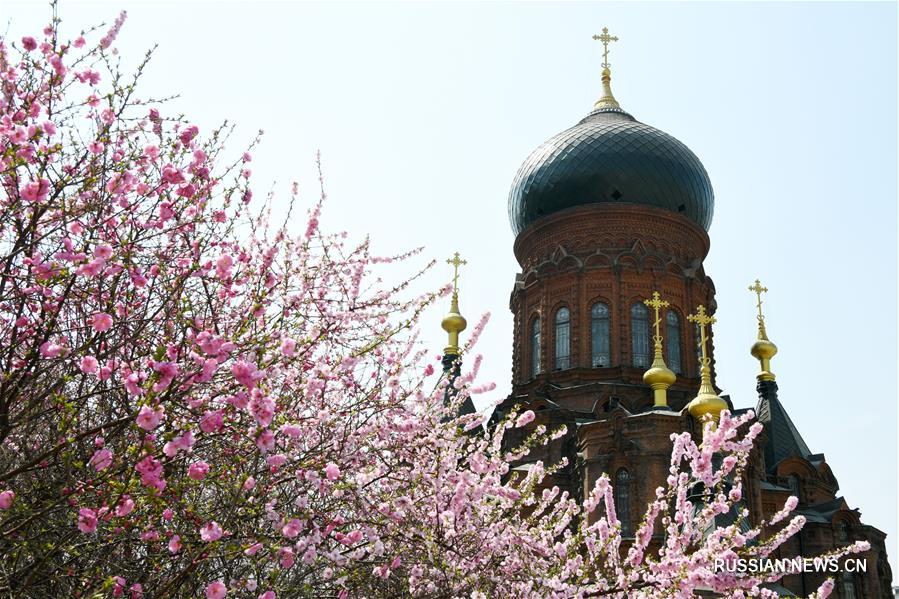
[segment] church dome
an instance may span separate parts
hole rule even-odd
[[[640,122],[619,107],[608,90],[607,96],[597,103],[597,107],[576,125],[554,136],[537,148],[525,161],[515,177],[509,197],[509,210],[512,227],[516,235],[538,219],[575,206],[604,203],[621,203],[653,206],[683,215],[707,231],[712,221],[714,198],[711,183],[703,165],[692,151],[674,137]]]

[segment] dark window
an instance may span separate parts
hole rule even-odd
[[[856,599],[856,587],[852,573],[844,572],[842,576],[841,584],[842,598],[845,599]]]
[[[632,346],[633,358],[633,365],[637,367],[648,367],[651,362],[651,357],[649,327],[648,309],[642,302],[633,304],[631,311]]]
[[[619,521],[621,522],[622,536],[631,536],[632,532],[630,514],[630,477],[629,472],[623,468],[617,471],[614,492],[615,507]]]
[[[556,312],[555,323],[555,367],[557,370],[570,368],[570,314],[568,308],[562,307]]]
[[[801,502],[801,497],[800,480],[799,476],[795,474],[791,474],[788,478],[788,482],[791,494],[797,497]]]
[[[836,525],[836,538],[839,543],[849,543],[849,528],[847,524],[844,520],[839,520]]]
[[[541,372],[540,356],[541,343],[540,336],[540,321],[539,317],[534,319],[532,326],[531,339],[531,374],[533,378]]]
[[[595,303],[591,309],[591,332],[592,354],[592,367],[606,367],[610,366],[610,312],[608,306],[603,303]]]
[[[666,316],[668,363],[669,368],[674,372],[678,374],[682,373],[681,335],[680,334],[680,321],[678,316],[675,312],[669,311]]]

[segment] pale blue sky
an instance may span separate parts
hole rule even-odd
[[[506,211],[509,186],[520,163],[540,142],[580,120],[598,96],[601,46],[589,39],[605,25],[621,38],[612,48],[613,90],[623,109],[685,142],[704,163],[715,188],[716,205],[706,269],[717,286],[716,381],[739,406],[754,406],[757,363],[747,352],[755,336],[754,297],[746,288],[758,276],[771,290],[766,308],[770,336],[781,348],[773,363],[784,403],[813,452],[824,452],[850,505],[861,509],[863,519],[887,532],[896,573],[897,328],[896,277],[897,122],[896,5],[892,3],[545,3],[311,4],[265,3],[62,3],[61,17],[73,29],[112,19],[121,5],[130,13],[117,44],[126,58],[135,59],[156,41],[161,45],[143,83],[152,95],[182,94],[169,110],[185,112],[206,128],[226,118],[239,122],[234,151],[260,127],[267,133],[253,163],[258,191],[298,179],[307,199],[315,198],[314,153],[321,148],[329,197],[324,226],[372,236],[375,247],[387,251],[424,245],[427,255],[442,259],[458,249],[470,262],[463,272],[461,307],[471,323],[485,310],[494,315],[478,349],[486,355],[482,378],[498,383],[492,399],[509,393],[511,360],[511,317],[507,303],[517,269]],[[0,3],[15,36],[38,32],[48,13],[43,2]],[[443,307],[426,315],[424,337],[437,353],[446,342],[438,327]],[[429,278],[435,287],[449,278],[442,268]]]

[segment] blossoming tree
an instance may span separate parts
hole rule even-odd
[[[455,416],[458,404],[488,387],[473,386],[479,361],[452,383],[439,377],[413,335],[419,313],[440,294],[412,295],[408,284],[422,271],[406,265],[405,283],[382,284],[378,270],[409,264],[416,252],[384,259],[371,254],[367,240],[355,245],[319,229],[320,201],[311,207],[301,230],[294,233],[292,210],[280,225],[272,221],[270,202],[255,201],[249,188],[251,154],[227,158],[225,127],[203,136],[196,125],[165,115],[164,104],[136,95],[145,60],[132,77],[118,71],[113,44],[125,20],[124,12],[109,28],[92,30],[65,41],[56,17],[39,36],[0,41],[0,555],[0,590],[19,597],[227,597],[368,596],[487,597],[688,596],[701,587],[738,597],[763,593],[757,585],[770,579],[714,571],[713,558],[769,554],[803,523],[799,517],[765,540],[759,529],[715,525],[715,516],[740,507],[740,476],[759,426],[725,415],[699,446],[686,433],[674,439],[671,472],[631,546],[623,544],[607,478],[600,478],[585,501],[540,486],[547,471],[537,462],[524,477],[513,477],[510,464],[559,431],[535,430],[523,448],[508,453],[501,442],[506,429],[529,426],[532,413],[514,414],[485,432],[481,415]],[[654,532],[666,536],[661,553],[646,551]],[[700,482],[707,491],[699,503],[687,498]],[[787,518],[794,502],[765,527]]]

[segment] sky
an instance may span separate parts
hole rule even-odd
[[[769,289],[765,306],[768,334],[781,350],[772,362],[784,405],[812,451],[824,453],[850,506],[860,508],[863,521],[887,532],[892,568],[898,574],[897,515],[897,4],[889,2],[726,2],[457,3],[63,2],[60,8],[64,32],[112,21],[121,7],[130,14],[116,44],[126,65],[159,43],[141,86],[147,96],[180,95],[163,110],[185,114],[206,130],[227,119],[238,124],[231,143],[238,153],[260,128],[266,132],[252,163],[257,189],[284,198],[290,182],[298,181],[306,203],[318,198],[315,153],[320,150],[328,199],[322,221],[324,228],[371,238],[374,249],[384,254],[421,246],[426,258],[441,261],[424,283],[436,289],[452,276],[444,260],[458,250],[468,261],[461,274],[460,305],[471,324],[488,311],[492,318],[475,351],[485,355],[480,379],[497,383],[495,391],[479,399],[480,407],[504,397],[510,391],[512,323],[508,300],[517,271],[507,211],[509,187],[520,164],[541,142],[581,120],[600,94],[601,45],[590,38],[605,26],[620,39],[610,49],[614,95],[627,112],[683,141],[705,164],[717,198],[706,270],[716,284],[718,309],[715,330],[716,383],[740,407],[755,406],[757,362],[748,353],[756,334],[755,297],[746,287],[758,277]],[[50,14],[45,3],[0,1],[0,29],[13,37],[38,33]],[[423,341],[438,354],[447,341],[438,325],[448,305],[424,313]]]

